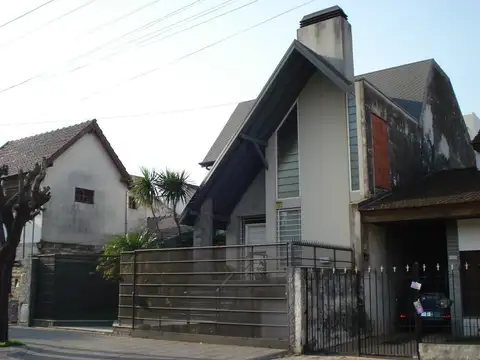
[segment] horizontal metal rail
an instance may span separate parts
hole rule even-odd
[[[213,246],[186,247],[171,248],[149,249],[143,249],[135,250],[136,253],[147,252],[154,252],[177,251],[183,251],[187,250],[188,251],[205,249],[204,250],[224,249],[245,248],[257,248],[276,247],[280,248],[283,247],[287,247],[289,243],[259,243],[261,244],[237,245]],[[128,252],[124,252],[121,254],[133,254],[135,251],[129,251]],[[297,244],[300,245],[302,244]]]
[[[246,297],[238,296],[204,296],[172,295],[174,296],[166,295],[135,295],[136,297],[141,298],[157,298],[186,299],[197,299],[214,300],[218,299],[223,300],[244,300],[273,301],[277,301],[281,300],[282,301],[287,299],[287,297],[258,297],[244,296]],[[132,297],[131,293],[127,294],[119,294],[120,297],[126,297],[130,298]]]
[[[137,287],[156,287],[160,286],[161,287],[217,287],[221,284],[217,283],[203,284],[179,284],[175,283],[155,284],[138,283],[134,285]],[[271,283],[266,284],[264,283],[252,283],[250,282],[245,284],[237,283],[228,284],[224,284],[223,287],[284,287],[287,285],[284,283],[273,284]],[[121,283],[120,286],[133,286],[133,283]]]
[[[257,323],[223,322],[214,321],[208,320],[195,320],[195,322],[207,324],[218,325],[229,325],[248,326],[267,327],[284,328],[288,327],[288,324],[276,324],[260,323],[262,324]],[[161,322],[164,321],[175,321],[183,323],[186,319],[165,318],[167,319],[151,318],[135,317],[135,320],[141,320]],[[119,316],[119,318],[127,319],[131,319],[131,316]]]
[[[279,274],[283,274],[286,272],[283,270],[265,270],[261,270],[253,271],[239,271],[205,272],[136,272],[135,275],[162,275],[169,275],[167,276],[174,275],[179,276],[184,275],[188,276],[197,275],[219,275],[221,274],[226,275],[230,275],[257,274],[259,275],[264,274],[270,274],[274,273]],[[120,275],[134,275],[133,273],[120,273]]]
[[[210,312],[214,313],[218,312],[229,313],[248,313],[271,314],[287,314],[287,311],[263,310],[259,310],[237,309],[232,309],[214,308],[216,309],[208,308],[187,308],[165,307],[156,307],[152,306],[144,307],[138,305],[134,308],[138,309],[159,310],[166,310],[173,311],[175,310],[183,312],[190,312],[194,311],[201,312],[206,312],[206,313]],[[132,305],[119,305],[120,308],[132,308]]]
[[[190,263],[194,264],[199,263],[205,263],[224,262],[222,263],[231,262],[259,261],[264,259],[260,257],[244,258],[240,258],[232,258],[210,259],[205,260],[203,259],[198,259],[176,260],[168,260],[158,261],[152,260],[140,261],[136,261],[136,265],[143,264],[165,264],[186,263]],[[287,260],[287,256],[283,257],[269,257],[263,260],[269,262],[277,260]],[[121,265],[127,264],[132,265],[135,263],[132,261],[121,261]]]

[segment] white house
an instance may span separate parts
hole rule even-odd
[[[37,253],[40,247],[46,251],[52,247],[58,250],[97,249],[103,245],[109,235],[124,233],[145,225],[148,213],[145,208],[138,208],[128,195],[130,176],[96,122],[96,119],[71,126],[25,138],[8,142],[0,148],[0,163],[9,166],[9,175],[6,180],[7,186],[15,186],[15,176],[20,169],[27,171],[43,158],[47,159],[49,167],[43,185],[51,188],[52,199],[46,204],[44,212],[26,225],[21,242],[17,251],[17,259]]]

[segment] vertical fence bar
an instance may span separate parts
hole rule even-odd
[[[362,313],[360,295],[360,271],[355,270],[355,295],[357,314],[356,318],[357,346],[357,352],[358,356],[361,356],[361,319]]]
[[[419,359],[420,359],[420,355],[419,344],[421,341],[421,336],[422,338],[421,331],[421,321],[420,314],[418,314],[415,310],[414,318],[415,316],[415,340],[416,352]],[[413,281],[419,282],[420,280],[419,269],[419,263],[415,262],[413,265],[412,273],[413,277]],[[416,301],[418,297],[416,290],[412,289],[414,301]]]
[[[132,272],[133,276],[132,281],[132,305],[131,322],[132,330],[136,329],[135,328],[136,303],[135,299],[136,295],[136,264],[137,260],[136,255],[136,251],[134,251],[133,254],[133,267]]]

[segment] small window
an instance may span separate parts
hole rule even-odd
[[[76,186],[75,191],[75,202],[90,204],[94,204],[94,192],[95,191],[82,188],[77,188]]]
[[[134,197],[130,196],[128,198],[128,205],[129,209],[133,209],[133,210],[137,209],[137,205]]]

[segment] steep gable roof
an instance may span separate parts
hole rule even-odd
[[[9,174],[16,175],[19,170],[27,171],[33,168],[35,164],[41,162],[45,157],[50,165],[77,141],[87,133],[91,133],[96,135],[121,175],[121,180],[125,182],[130,182],[130,176],[98,125],[96,120],[91,120],[85,122],[24,138],[6,142],[0,149],[0,164],[9,166]]]
[[[364,79],[374,86],[399,106],[416,118],[418,120],[420,117],[428,84],[430,72],[434,64],[434,59],[429,59],[421,61],[380,70],[356,76],[354,80],[360,80]]]
[[[435,62],[433,59],[428,59],[355,76],[355,81],[365,80],[390,99],[414,118],[419,120],[423,106],[424,98],[427,88],[431,69]],[[240,127],[252,109],[255,103],[255,99],[239,103],[225,125],[200,165],[203,166],[212,166],[224,148],[235,133]],[[305,47],[310,53],[315,54],[311,50]]]

